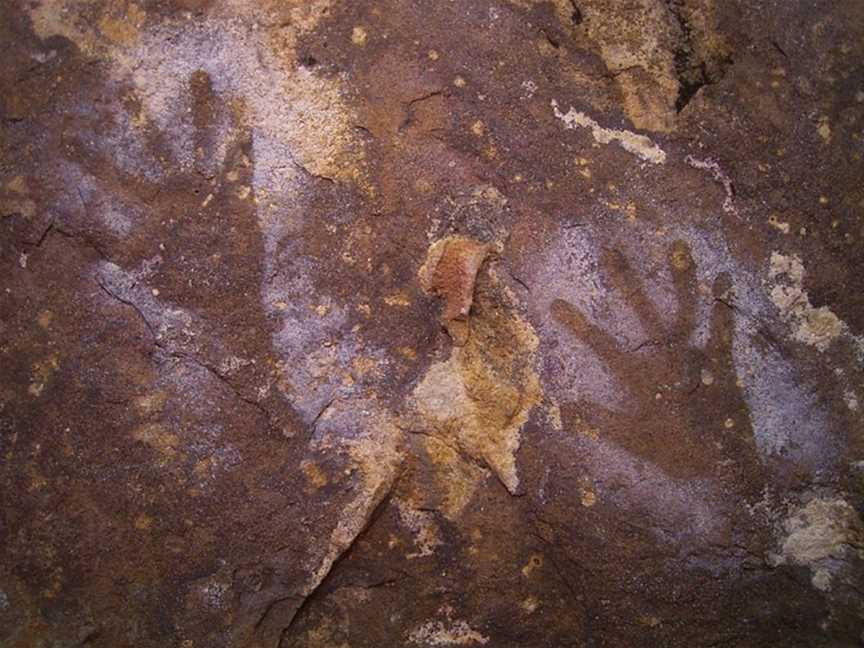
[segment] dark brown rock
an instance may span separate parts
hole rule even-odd
[[[864,303],[864,189],[864,11],[858,3],[568,0],[343,1],[331,0],[43,0],[0,3],[0,338],[0,645],[13,647],[90,645],[155,647],[568,646],[858,646],[864,637],[861,582],[864,571]]]

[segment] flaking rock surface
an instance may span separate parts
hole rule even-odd
[[[853,647],[864,641],[864,8],[860,2],[713,0],[0,0],[0,645],[5,647],[268,648],[447,647]]]

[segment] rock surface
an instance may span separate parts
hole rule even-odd
[[[270,647],[491,646],[560,647],[852,647],[864,642],[864,272],[864,6],[859,2],[719,0],[0,0],[0,494],[0,646]]]

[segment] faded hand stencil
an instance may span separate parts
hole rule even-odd
[[[349,503],[333,526],[330,541],[310,546],[303,568],[308,577],[290,593],[263,591],[249,606],[269,608],[277,600],[302,600],[324,579],[333,563],[367,523],[371,513],[393,487],[401,454],[393,417],[371,397],[342,404],[367,389],[357,365],[358,357],[373,366],[384,359],[376,349],[363,349],[356,336],[344,334],[345,314],[324,296],[318,302],[312,280],[323,260],[304,258],[293,244],[304,224],[304,193],[320,181],[362,184],[362,151],[354,145],[338,85],[297,65],[292,45],[299,33],[314,26],[327,2],[282,4],[283,14],[227,5],[205,22],[183,17],[147,28],[143,11],[117,42],[100,24],[91,30],[69,5],[70,21],[54,25],[48,18],[58,15],[59,7],[46,6],[32,16],[43,38],[59,32],[75,41],[84,53],[109,62],[113,78],[102,111],[83,103],[70,111],[84,122],[80,134],[85,162],[59,161],[58,167],[65,191],[81,187],[56,205],[56,219],[86,231],[103,230],[117,238],[149,224],[144,214],[190,217],[160,197],[159,187],[196,178],[203,189],[193,204],[183,206],[205,223],[216,214],[254,215],[263,235],[261,296],[265,311],[281,322],[272,342],[278,359],[269,380],[241,398],[254,405],[277,389],[306,424],[316,423],[309,450],[338,458],[356,470]],[[142,319],[160,353],[197,366],[199,383],[185,385],[194,392],[204,390],[213,377],[226,382],[242,360],[228,356],[213,321],[159,299],[147,280],[163,261],[158,254],[143,268],[125,269],[112,261],[100,262],[93,270],[98,300],[108,297],[132,308]],[[180,441],[166,430],[151,427],[137,433],[143,441],[172,452]],[[100,187],[95,178],[101,174],[122,182],[122,200]],[[292,25],[285,30],[258,30],[257,20],[267,19]]]
[[[254,405],[277,392],[310,430],[309,455],[344,465],[351,482],[348,500],[333,523],[328,540],[310,547],[303,566],[308,577],[287,593],[262,591],[250,604],[267,610],[283,600],[300,602],[322,583],[335,562],[368,524],[374,511],[393,493],[410,449],[426,468],[400,491],[396,504],[406,527],[415,534],[419,558],[438,545],[436,520],[423,510],[439,509],[444,517],[456,520],[479,486],[494,475],[513,493],[519,484],[516,462],[520,428],[542,396],[534,367],[537,340],[530,325],[518,315],[519,303],[490,268],[483,269],[472,317],[474,330],[448,360],[437,362],[417,385],[407,412],[394,413],[376,394],[396,351],[368,344],[353,323],[359,316],[316,285],[334,259],[305,255],[299,243],[305,227],[326,227],[305,218],[310,194],[335,184],[366,191],[362,150],[355,140],[340,86],[297,65],[291,45],[299,32],[312,26],[324,3],[289,5],[308,18],[279,40],[228,9],[206,23],[188,18],[147,27],[143,16],[119,43],[99,32],[42,23],[44,37],[59,32],[75,40],[84,52],[110,62],[112,79],[101,125],[89,105],[79,105],[72,112],[87,125],[82,130],[84,162],[59,161],[68,203],[86,208],[84,215],[57,207],[74,224],[121,238],[147,225],[146,214],[172,214],[176,206],[161,199],[159,187],[198,177],[203,191],[187,209],[203,221],[227,210],[257,219],[263,241],[260,294],[264,311],[278,323],[271,343],[277,359],[268,380],[241,398]],[[107,259],[92,270],[101,291],[96,299],[110,298],[132,308],[143,321],[160,352],[205,369],[198,378],[228,381],[240,358],[232,360],[208,316],[171,304],[147,283],[163,262],[157,254],[144,267],[126,269]],[[147,428],[143,441],[171,450],[180,443],[167,431]],[[96,178],[104,174],[124,182],[121,196],[100,186]],[[322,470],[310,460],[303,467],[314,486]],[[350,221],[350,215],[336,214],[333,222]],[[84,187],[79,197],[68,193],[75,185]],[[163,55],[155,61],[146,54],[156,51]],[[462,405],[451,412],[453,397]]]
[[[689,519],[686,542],[708,542],[725,524],[723,491],[730,485],[748,498],[757,499],[776,461],[793,462],[817,478],[834,465],[844,437],[814,392],[762,331],[775,309],[761,276],[745,269],[733,259],[720,235],[697,230],[655,231],[634,221],[610,236],[607,229],[589,225],[562,230],[548,251],[548,263],[530,279],[532,314],[537,320],[548,396],[559,403],[565,441],[593,467],[589,479],[605,477],[608,484],[623,484],[613,497],[624,508],[645,509],[679,527],[675,520]],[[645,250],[666,249],[665,256],[645,254]],[[595,494],[600,502],[605,497],[602,485]],[[654,238],[650,248],[643,241]]]
[[[266,309],[284,323],[274,342],[282,351],[287,369],[279,385],[308,423],[332,397],[346,369],[346,353],[334,347],[321,351],[323,341],[344,323],[344,313],[311,299],[309,277],[319,260],[300,257],[293,241],[303,227],[304,195],[318,179],[363,184],[362,151],[354,136],[338,81],[319,76],[297,63],[294,48],[298,36],[315,26],[329,3],[291,3],[250,13],[241,2],[214,9],[217,14],[204,21],[181,17],[146,28],[143,19],[118,43],[98,29],[80,32],[67,25],[45,25],[75,39],[84,50],[107,59],[125,104],[111,139],[99,138],[118,168],[149,182],[165,182],[173,173],[197,171],[209,178],[216,192],[233,181],[236,194],[253,205],[265,240],[263,296]],[[238,171],[224,168],[230,146],[248,137],[254,162],[250,177],[238,184]],[[218,102],[218,110],[203,113],[193,104],[195,84],[203,84]],[[308,309],[327,309],[310,329]],[[113,229],[129,229],[128,217]],[[206,122],[208,133],[203,137],[198,125]],[[161,145],[161,151],[148,150],[147,143]],[[201,207],[213,206],[205,193]],[[280,20],[291,27],[271,29]],[[172,152],[166,160],[164,150]]]

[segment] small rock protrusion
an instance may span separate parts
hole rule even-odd
[[[459,236],[451,236],[436,242],[430,247],[426,261],[419,271],[420,282],[425,291],[440,297],[445,301],[441,317],[442,324],[456,346],[465,346],[470,334],[469,316],[473,300],[476,277],[491,248],[490,244],[480,242],[471,238]]]

